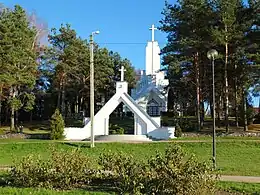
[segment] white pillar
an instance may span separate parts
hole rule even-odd
[[[135,122],[134,125],[135,123],[134,127],[135,125],[134,134],[137,135],[142,135],[143,129],[143,127],[145,124],[136,114],[134,118],[135,118]]]
[[[109,117],[105,118],[104,119],[104,131],[105,129],[104,135],[109,135]]]

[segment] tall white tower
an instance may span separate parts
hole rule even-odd
[[[158,29],[154,27],[154,25],[152,25],[152,27],[150,29],[152,32],[152,40],[147,43],[146,50],[146,75],[155,75],[160,69],[160,48],[158,42],[154,40],[154,32]]]

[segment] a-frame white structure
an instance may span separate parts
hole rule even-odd
[[[134,115],[135,122],[134,127],[134,135],[146,135],[153,138],[158,139],[163,139],[174,138],[174,128],[163,127],[162,129],[160,126],[160,118],[156,120],[152,118],[128,95],[128,82],[123,81],[124,73],[124,69],[122,66],[121,71],[121,81],[116,83],[116,93],[100,110],[94,117],[94,136],[101,135],[109,135],[109,115],[115,110],[118,105],[122,102],[126,105],[129,110],[131,110]],[[90,137],[90,121],[82,128],[66,128],[64,133],[65,139],[70,140],[82,140],[86,139]]]

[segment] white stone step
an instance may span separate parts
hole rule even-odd
[[[153,141],[146,136],[146,135],[103,135],[99,136],[96,136],[95,140],[98,141],[103,141],[120,142],[149,142]]]

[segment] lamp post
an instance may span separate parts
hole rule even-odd
[[[100,34],[99,33],[99,31],[94,31],[96,32],[92,32],[90,36],[90,113],[91,131],[91,148],[95,147],[94,146],[94,40],[93,42],[94,35]]]
[[[213,49],[212,49],[207,52],[207,56],[212,62],[212,92],[212,96],[213,112],[213,138],[212,142],[213,142],[212,148],[213,166],[215,170],[216,168],[216,132],[215,115],[215,85],[214,64],[215,60],[218,55],[218,54],[217,50]]]

